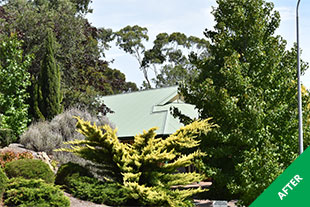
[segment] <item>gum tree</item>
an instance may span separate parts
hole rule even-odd
[[[149,49],[145,48],[145,44],[149,39],[147,32],[148,32],[147,28],[136,25],[134,26],[127,26],[115,33],[116,40],[116,44],[121,49],[135,57],[138,62],[140,69],[143,73],[145,80],[143,84],[145,88],[151,88],[153,82],[157,88],[174,85],[179,82],[187,82],[192,79],[197,75],[197,72],[189,60],[194,59],[204,59],[208,54],[207,50],[208,48],[209,42],[203,39],[193,36],[186,36],[184,33],[176,32],[170,34],[166,33],[159,33],[153,43],[153,47]],[[150,72],[153,72],[154,78],[150,79]]]

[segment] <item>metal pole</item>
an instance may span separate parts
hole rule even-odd
[[[298,112],[299,130],[299,154],[302,154],[303,152],[303,131],[302,114],[302,97],[301,93],[300,68],[300,57],[299,38],[299,19],[298,12],[300,1],[301,0],[298,0],[296,10],[296,20],[297,38],[297,67],[298,85]]]

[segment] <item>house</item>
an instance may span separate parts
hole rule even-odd
[[[198,118],[198,112],[193,105],[186,104],[178,93],[178,86],[172,86],[170,87],[140,91],[115,95],[101,97],[101,101],[115,113],[106,114],[112,124],[114,124],[118,130],[118,136],[122,141],[131,140],[137,134],[138,134],[153,127],[158,127],[157,134],[160,136],[164,137],[173,133],[183,125],[178,118],[174,118],[170,112],[170,108],[175,107],[179,109],[184,114],[192,118]]]

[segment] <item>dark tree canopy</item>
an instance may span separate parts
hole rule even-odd
[[[1,20],[0,36],[8,36],[12,33],[16,33],[19,39],[24,40],[23,49],[25,54],[34,54],[35,57],[29,70],[32,77],[32,86],[29,92],[32,98],[29,102],[31,106],[31,112],[33,115],[35,108],[33,98],[35,99],[35,83],[38,82],[39,75],[45,49],[44,41],[47,36],[47,31],[51,30],[55,39],[54,57],[60,68],[61,80],[61,86],[64,95],[63,103],[66,108],[75,105],[92,108],[92,104],[96,95],[104,95],[124,92],[137,89],[134,83],[126,82],[125,75],[118,71],[120,75],[112,75],[116,70],[110,68],[107,62],[101,59],[104,55],[104,50],[109,48],[109,42],[113,39],[111,30],[103,28],[99,29],[91,25],[84,16],[88,12],[89,0],[48,0],[26,1],[10,0],[12,1],[0,1],[5,4],[0,8],[0,22]]]

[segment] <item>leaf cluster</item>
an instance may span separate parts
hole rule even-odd
[[[0,168],[0,198],[2,201],[2,196],[4,191],[5,191],[7,183],[9,179],[8,178],[4,172],[1,166]]]
[[[28,116],[28,111],[29,105],[25,102],[29,96],[27,88],[30,84],[30,74],[28,73],[28,69],[31,63],[32,57],[29,55],[23,56],[22,46],[22,42],[17,40],[16,36],[12,36],[0,40],[0,128],[3,130],[12,130],[16,136],[20,135],[26,128],[29,121]]]

